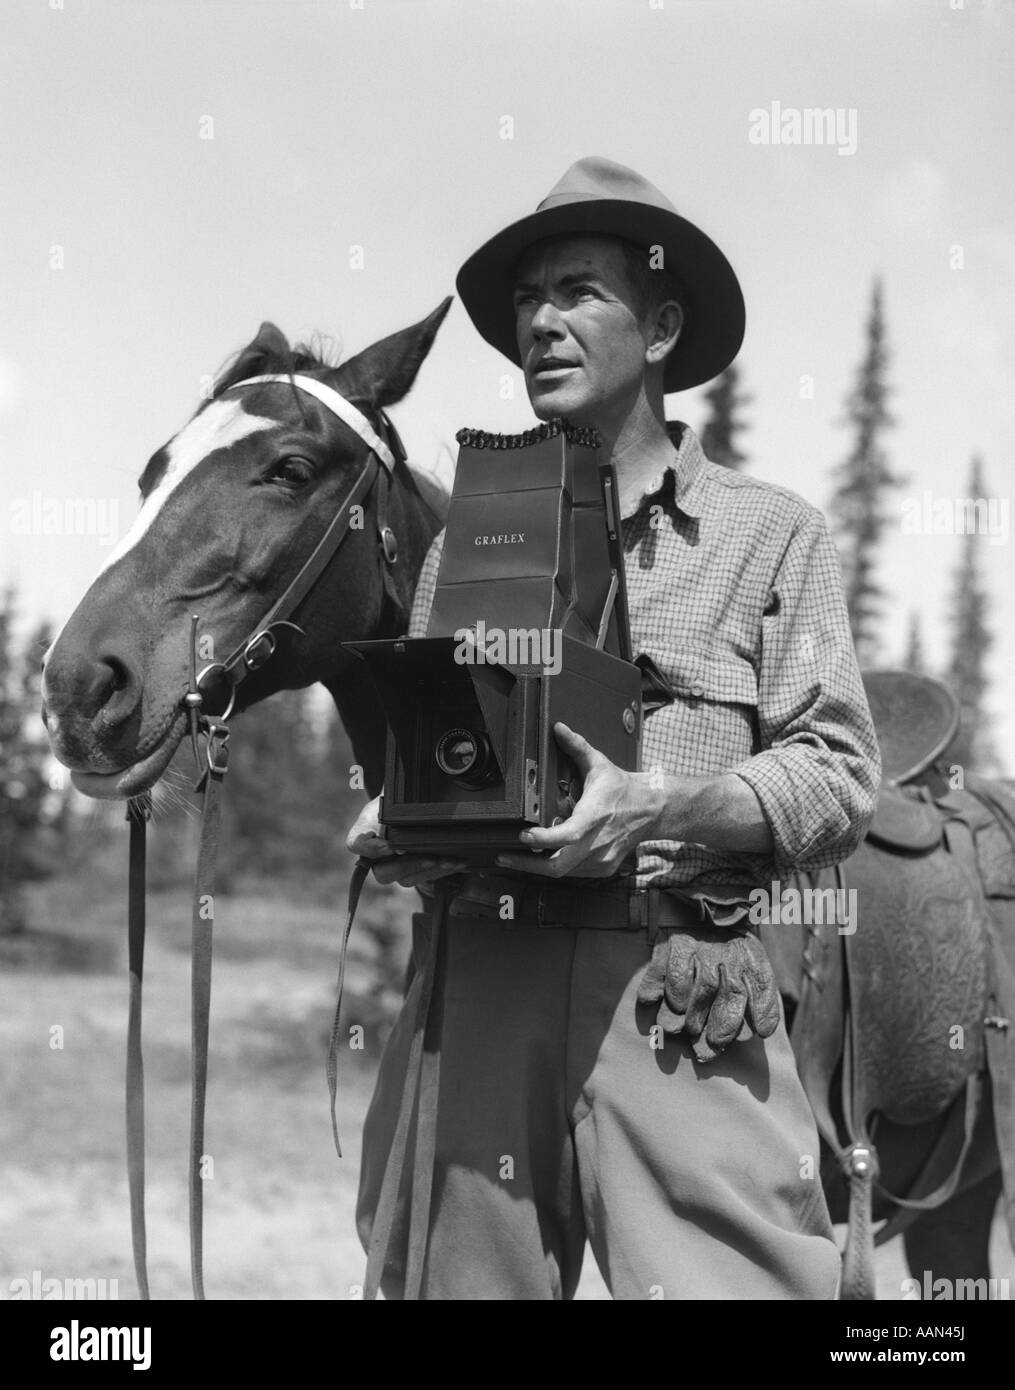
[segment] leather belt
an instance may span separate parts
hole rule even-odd
[[[629,888],[622,886],[581,887],[518,877],[491,875],[471,875],[452,879],[448,916],[498,920],[508,927],[517,926],[573,929],[653,931],[658,927],[711,925],[701,899],[670,890]]]

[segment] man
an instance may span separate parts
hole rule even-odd
[[[390,1297],[548,1299],[574,1296],[586,1237],[614,1298],[834,1298],[840,1265],[817,1172],[818,1139],[794,1065],[769,966],[747,919],[747,894],[797,870],[824,867],[854,852],[871,816],[879,775],[877,746],[854,657],[834,549],[821,514],[792,493],[710,464],[687,426],[666,429],[663,394],[712,379],[736,356],[745,322],[739,285],[723,254],[641,175],[599,157],[575,163],[534,214],[495,236],[462,267],[457,287],[479,333],[522,368],[535,415],[597,427],[616,470],[622,510],[632,642],[652,674],[639,773],[625,773],[563,724],[555,733],[585,776],[581,798],[564,824],[521,833],[518,852],[497,858],[504,880],[455,877],[465,865],[389,852],[371,802],[349,834],[349,848],[373,859],[378,881],[428,886],[441,879],[441,950],[431,954],[432,918],[414,918],[417,979],[387,1046],[365,1131],[359,1226]],[[469,906],[521,875],[563,887],[551,925],[529,917],[507,921]],[[439,1038],[427,1031],[425,1052],[441,1057],[440,1088],[414,1100],[412,1069],[420,1067],[420,990],[440,998]],[[420,576],[409,636],[424,635],[440,557],[439,536]],[[635,880],[614,877],[630,850],[638,855]],[[391,1171],[391,1154],[406,1154],[404,1172]]]

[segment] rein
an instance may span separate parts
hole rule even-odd
[[[192,1082],[189,1183],[189,1212],[192,1286],[195,1299],[203,1301],[203,1228],[204,1130],[208,1061],[215,867],[218,847],[222,786],[228,767],[229,718],[233,711],[238,687],[250,672],[260,669],[276,653],[278,629],[287,628],[304,635],[292,617],[337,553],[350,528],[351,510],[377,488],[377,524],[384,587],[397,605],[399,598],[391,571],[399,553],[395,534],[387,523],[388,492],[398,464],[406,455],[388,417],[381,416],[394,448],[384,441],[358,409],[327,385],[304,375],[274,375],[246,378],[228,389],[270,382],[286,382],[314,396],[363,439],[371,453],[317,545],[288,586],[256,626],[223,661],[210,663],[198,674],[196,659],[198,615],[192,615],[189,686],[181,702],[188,716],[192,749],[201,774],[194,790],[202,793],[200,843],[194,883],[192,918]],[[126,1068],[126,1128],[133,1257],[140,1299],[149,1300],[145,1206],[145,1126],[142,1039],[142,990],[145,934],[146,834],[152,806],[150,791],[128,801],[129,843],[128,914],[129,998]],[[336,1119],[338,1022],[348,938],[357,899],[370,867],[361,859],[355,867],[349,889],[349,910],[341,949],[337,1006],[328,1055],[327,1072],[335,1146],[341,1158]],[[223,679],[229,686],[228,702],[222,715],[204,713],[206,682]],[[200,738],[206,739],[202,760]]]

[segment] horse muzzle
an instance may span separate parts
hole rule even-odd
[[[64,636],[48,653],[42,683],[42,716],[54,756],[71,770],[73,783],[87,795],[104,798],[121,798],[137,795],[156,781],[170,761],[186,724],[175,705],[168,702],[158,710],[144,709],[144,683],[137,662],[118,644],[111,643],[95,657]]]
[[[121,800],[138,796],[152,787],[163,774],[171,761],[186,731],[186,714],[182,710],[172,721],[164,738],[150,753],[125,768],[110,772],[98,772],[86,769],[72,769],[71,780],[77,791],[96,799]]]

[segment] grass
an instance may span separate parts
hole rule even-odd
[[[361,1279],[363,1261],[353,1221],[361,1128],[394,991],[374,991],[368,932],[357,930],[349,964],[346,1017],[366,1025],[367,1051],[344,1050],[340,1063],[339,1123],[345,1157],[340,1162],[333,1149],[324,1068],[340,936],[339,914],[308,901],[249,892],[218,899],[206,1148],[215,1160],[214,1178],[205,1187],[206,1283],[210,1298],[346,1298]],[[7,947],[0,982],[0,1045],[6,1058],[0,1090],[3,1130],[0,1196],[0,1297],[17,1276],[118,1279],[121,1297],[134,1297],[123,1135],[123,1066],[126,1019],[126,950],[122,885],[101,881],[84,894],[79,880],[50,882],[32,891],[33,933]],[[145,968],[144,1026],[148,1138],[148,1246],[153,1297],[190,1297],[186,1180],[190,1090],[189,909],[185,890],[151,893]],[[362,927],[376,913],[400,915],[394,895],[364,897]],[[63,1048],[50,1046],[54,1027],[63,1029]]]
[[[394,937],[396,959],[405,959],[406,927],[416,894],[367,886],[353,935],[347,982],[346,1025],[359,1021],[366,1028],[366,1050],[342,1050],[339,1077],[339,1127],[345,1158],[339,1162],[332,1145],[324,1067],[342,922],[344,879],[338,871],[326,892],[250,884],[217,900],[206,1149],[214,1159],[214,1177],[205,1187],[205,1281],[210,1299],[349,1299],[363,1278],[364,1260],[353,1225],[362,1127],[381,1046],[398,998],[397,979],[377,988],[374,925]],[[0,946],[0,1299],[17,1277],[117,1279],[121,1298],[135,1298],[123,1134],[123,1071],[127,1000],[124,874],[116,864],[97,863],[30,889],[33,931]],[[144,1023],[148,1137],[148,1250],[153,1298],[190,1298],[187,1190],[190,1078],[189,899],[184,885],[151,891],[145,973]],[[876,1255],[882,1297],[892,1297],[905,1273],[899,1241]],[[995,1274],[1015,1278],[1015,1263],[999,1217],[992,1248]],[[608,1298],[591,1258],[587,1258],[579,1298]],[[54,1027],[63,1030],[63,1048],[51,1047]]]

